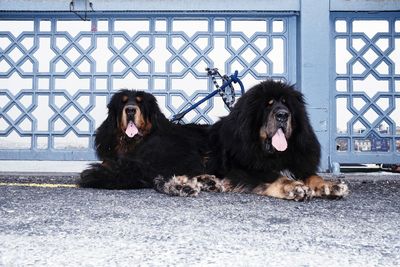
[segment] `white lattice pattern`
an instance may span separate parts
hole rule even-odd
[[[336,142],[338,151],[343,153],[352,151],[361,152],[400,152],[400,23],[399,17],[389,15],[384,17],[346,18],[336,18],[334,27],[335,35],[335,53],[336,67],[335,71],[336,129]]]
[[[289,80],[288,65],[295,62],[287,57],[290,44],[294,44],[295,36],[289,36],[289,21],[295,18],[290,16],[277,17],[254,15],[247,17],[238,14],[237,18],[216,15],[184,17],[170,15],[166,16],[152,16],[102,17],[89,21],[80,21],[75,18],[58,19],[52,16],[19,20],[9,18],[0,20],[0,149],[3,157],[51,159],[55,158],[86,159],[93,158],[93,132],[106,117],[106,104],[111,94],[122,87],[150,91],[156,96],[163,111],[170,117],[215,89],[205,73],[205,67],[218,67],[221,73],[232,73],[237,69],[246,88],[267,77]],[[228,112],[220,98],[213,98],[185,116],[185,122],[210,123]]]

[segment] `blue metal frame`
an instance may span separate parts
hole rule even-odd
[[[347,39],[347,50],[352,56],[347,65],[347,70],[346,74],[337,74],[334,67],[332,68],[331,91],[331,136],[332,142],[330,147],[331,161],[333,164],[340,163],[400,163],[400,151],[396,146],[396,142],[400,144],[400,125],[398,125],[389,117],[395,108],[400,109],[400,107],[395,107],[395,99],[400,99],[400,92],[395,90],[395,81],[400,82],[400,74],[395,74],[394,67],[394,63],[388,56],[394,49],[394,40],[400,38],[400,32],[396,32],[394,28],[396,19],[398,22],[400,17],[400,12],[363,13],[333,12],[331,19],[332,26],[331,37],[333,45],[337,38]],[[389,28],[389,33],[379,33],[370,39],[365,33],[359,32],[356,33],[352,32],[352,22],[355,20],[383,20],[388,22]],[[372,75],[377,80],[383,80],[388,82],[388,92],[377,92],[372,98],[363,92],[353,90],[353,82],[359,80],[364,80],[368,75]],[[347,110],[353,115],[348,123],[346,133],[338,133],[336,129],[339,118],[336,117],[337,110],[336,101],[339,98],[347,99]],[[357,141],[365,140],[371,144],[371,151],[356,151],[355,144],[356,139]],[[347,28],[346,32],[335,32],[335,20],[347,21]],[[363,58],[364,54],[371,48],[378,56],[374,62],[370,63]],[[380,116],[374,122],[370,122],[363,116],[370,108]],[[388,47],[383,53],[379,48],[376,43],[382,37],[389,38]],[[352,65],[356,62],[360,62],[365,69],[364,73],[358,74],[352,73]],[[366,128],[365,132],[356,134],[353,130],[353,124],[359,120]],[[362,39],[366,44],[358,51],[350,45],[355,38]],[[345,92],[336,90],[336,79],[346,81],[348,88]],[[388,74],[381,74],[375,68],[384,61],[387,64],[389,69]],[[356,110],[353,104],[355,98],[362,98],[366,103],[360,110]],[[389,107],[385,110],[378,106],[377,102],[382,97],[388,98]],[[383,134],[375,129],[384,121],[389,127],[389,132]],[[332,49],[331,62],[335,65],[335,49]],[[338,147],[342,146],[340,151]]]
[[[216,67],[208,54],[213,48],[215,38],[225,38],[226,50],[230,55],[224,66],[227,73],[232,73],[231,64],[236,60],[243,62],[244,68],[239,74],[240,77],[250,74],[257,79],[274,78],[288,81],[292,83],[296,83],[296,29],[297,13],[239,12],[173,12],[169,13],[147,12],[115,12],[90,14],[94,27],[101,18],[109,21],[108,31],[96,31],[80,32],[75,37],[63,32],[56,32],[54,25],[58,19],[68,20],[78,20],[70,13],[1,13],[1,20],[34,20],[34,32],[24,32],[16,38],[7,32],[0,32],[0,37],[8,37],[12,42],[0,55],[0,60],[4,60],[12,66],[9,71],[0,73],[0,78],[6,78],[17,72],[19,76],[32,79],[33,90],[21,90],[15,96],[6,88],[0,88],[0,94],[10,99],[0,110],[0,116],[10,126],[0,132],[0,136],[7,136],[14,131],[19,135],[31,138],[31,149],[15,149],[11,147],[0,151],[0,159],[53,160],[95,160],[93,148],[95,125],[90,113],[95,106],[96,96],[107,96],[108,99],[118,88],[112,88],[113,78],[123,78],[132,73],[137,78],[146,78],[148,83],[147,90],[158,96],[166,96],[166,107],[174,114],[200,97],[207,95],[214,89],[212,81],[208,81],[208,87],[189,95],[185,91],[172,88],[172,79],[179,79],[190,73],[197,78],[207,78],[206,72],[199,72],[195,67],[202,59],[209,67]],[[39,37],[49,37],[51,41],[51,48],[56,55],[52,58],[50,72],[37,72],[37,61],[33,55],[38,48]],[[109,73],[96,73],[96,63],[90,55],[97,48],[96,37],[107,37],[109,43],[108,48],[114,53],[107,64]],[[155,73],[154,62],[150,55],[153,49],[156,37],[164,37],[168,39],[167,47],[171,55],[167,62],[166,73]],[[32,113],[37,106],[40,95],[49,96],[49,107],[54,113],[49,120],[49,131],[38,131],[36,125],[37,121]],[[268,27],[267,32],[258,32],[250,37],[230,29],[231,22],[238,19],[266,21]],[[208,32],[196,32],[192,37],[183,32],[171,32],[172,22],[177,19],[189,20],[193,19],[207,21]],[[82,79],[89,79],[90,85],[89,90],[79,90],[72,94],[67,90],[55,89],[55,79],[67,77],[71,73]],[[115,20],[148,20],[150,31],[137,33],[132,37],[125,32],[116,32],[113,27]],[[88,138],[90,147],[79,149],[54,149],[54,137],[64,137],[72,131],[76,136]],[[273,48],[271,38],[281,38],[284,44],[284,73],[274,74],[271,70],[274,63],[266,56]],[[209,99],[205,107],[195,109],[196,113],[192,121],[197,122],[203,121],[213,123],[208,114],[214,106],[214,99]],[[8,53],[17,46],[25,53],[22,58],[14,64]],[[38,90],[38,78],[50,78],[50,91]],[[276,33],[271,30],[273,20],[282,20],[284,25],[284,32]],[[39,32],[39,20],[49,20],[52,26],[50,32]],[[20,43],[26,35],[34,38],[34,45],[28,51]],[[163,78],[166,82],[166,91],[155,90],[154,78]],[[179,50],[171,46],[172,35],[181,38],[186,42]],[[247,49],[251,49],[255,56],[249,64],[245,64],[241,54]],[[107,89],[103,90],[96,89],[95,78],[107,78]],[[48,149],[38,149],[37,144],[37,137],[48,137]],[[66,125],[65,129],[57,132],[51,129],[56,119],[61,119]],[[138,55],[131,63],[122,54],[132,47]],[[63,60],[68,67],[64,72],[55,72],[54,67],[57,60]],[[260,60],[269,66],[267,73],[258,73],[254,68]],[[156,32],[155,27],[156,20],[165,20],[167,29],[165,32]],[[68,44],[60,50],[55,44],[55,36],[67,38]],[[27,59],[33,63],[33,72],[24,73],[20,67]],[[84,60],[89,61],[91,73],[82,72],[76,67]],[[125,67],[121,73],[113,73],[111,66],[118,59]],[[17,107],[22,113],[15,121],[6,113],[13,107]],[[184,67],[181,72],[172,72],[169,66],[178,59]],[[187,103],[177,108],[173,106],[171,97],[178,95]],[[32,124],[32,131],[21,131],[19,124],[27,118]],[[136,40],[141,37],[149,37],[149,46],[144,49],[137,45]],[[244,44],[236,50],[231,47],[230,41],[232,37],[240,38]],[[182,55],[189,47],[198,54],[190,62]],[[18,101],[25,95],[32,96],[32,105],[26,108]],[[149,72],[141,72],[135,67],[143,59],[149,64]],[[73,106],[80,113],[71,120],[63,113]],[[225,31],[214,31],[213,26],[216,20],[224,21],[226,26]],[[119,50],[114,46],[112,41],[115,36],[123,38],[126,42]],[[73,47],[80,54],[75,61],[71,62],[66,54]],[[64,96],[68,100],[63,106],[57,107],[55,103],[55,95]],[[76,125],[83,119],[89,122],[89,131],[81,131]],[[84,37],[91,38],[90,46],[86,50],[77,42]],[[206,48],[202,49],[194,42],[201,37],[209,39]],[[269,40],[265,48],[259,49],[255,43],[258,37]],[[83,96],[89,97],[91,103],[83,108],[77,101]]]
[[[102,0],[95,1],[94,12],[89,15],[96,24],[99,19],[108,19],[110,32],[85,32],[78,35],[92,38],[103,37],[108,38],[108,47],[114,54],[108,63],[108,67],[116,60],[120,59],[123,64],[129,64],[121,54],[131,46],[139,55],[129,67],[121,73],[80,73],[75,69],[78,61],[90,58],[90,52],[96,48],[96,42],[92,41],[88,51],[83,51],[75,38],[67,36],[68,46],[60,51],[54,45],[54,36],[65,36],[65,34],[55,32],[54,25],[48,33],[38,32],[40,19],[50,20],[53,25],[59,19],[78,20],[68,10],[68,4],[61,1],[43,0],[39,6],[35,0],[5,1],[0,3],[0,20],[35,20],[35,30],[15,38],[6,32],[0,32],[0,36],[9,36],[13,43],[4,51],[0,51],[0,58],[12,66],[11,72],[0,72],[0,78],[10,77],[13,72],[32,79],[33,90],[22,90],[15,94],[0,87],[0,98],[5,96],[7,103],[0,105],[0,118],[5,119],[10,126],[0,131],[0,137],[6,136],[15,130],[19,136],[31,137],[31,149],[14,149],[10,146],[0,151],[0,159],[69,160],[94,160],[93,143],[94,121],[89,113],[96,106],[97,96],[105,96],[109,98],[114,91],[111,80],[115,77],[123,78],[129,73],[134,73],[135,77],[148,79],[147,89],[156,95],[166,97],[166,107],[172,115],[208,94],[214,89],[211,80],[206,88],[192,93],[172,88],[172,79],[178,79],[189,73],[196,78],[204,79],[206,74],[195,69],[195,63],[204,58],[209,67],[222,67],[213,65],[208,53],[214,46],[214,36],[229,40],[233,36],[241,39],[245,44],[237,51],[232,48],[230,42],[226,41],[226,51],[231,55],[225,63],[225,73],[234,72],[229,68],[233,59],[241,60],[241,54],[248,47],[257,55],[239,76],[251,73],[258,79],[269,77],[286,80],[292,83],[296,83],[306,98],[311,121],[322,146],[321,171],[325,171],[336,162],[369,163],[400,163],[399,152],[395,150],[393,142],[400,142],[400,137],[393,132],[383,136],[373,130],[374,125],[368,124],[371,142],[379,142],[381,137],[390,139],[391,147],[389,152],[356,152],[351,146],[352,140],[361,136],[350,133],[344,135],[336,134],[336,98],[341,97],[349,99],[349,110],[359,119],[367,109],[371,108],[378,114],[385,117],[385,121],[393,130],[395,126],[387,115],[393,108],[394,100],[399,98],[398,91],[393,90],[393,83],[387,95],[382,93],[370,99],[362,92],[335,92],[336,73],[331,69],[335,62],[334,45],[335,40],[334,23],[335,17],[349,21],[354,18],[375,19],[400,17],[400,5],[398,1],[388,0],[374,1],[322,0],[296,0],[236,1],[230,2],[205,0],[195,4],[188,0],[177,0],[174,7],[167,1],[160,0],[150,1],[142,0],[134,1],[124,0],[117,2]],[[272,49],[272,43],[261,52],[253,43],[257,37],[248,38],[239,32],[234,32],[228,27],[222,32],[213,32],[213,20],[223,20],[228,26],[233,19],[263,20],[270,22],[276,19],[284,20],[284,33],[272,33],[271,28],[265,33],[257,33],[257,36],[275,37],[284,40],[285,72],[276,76],[271,73],[258,73],[253,69],[255,63],[264,57],[269,67],[274,63],[264,56]],[[172,55],[168,61],[181,60],[185,68],[179,73],[173,73],[169,70],[164,73],[155,73],[149,52],[151,48],[142,50],[134,45],[135,38],[120,32],[115,33],[112,25],[116,19],[141,19],[148,20],[151,26],[150,31],[137,34],[150,37],[150,46],[154,46],[154,38],[161,36],[167,37],[178,36],[185,40],[185,45],[177,50],[167,45]],[[63,73],[23,73],[20,67],[24,60],[30,60],[36,64],[32,54],[38,48],[37,39],[40,35],[52,38],[52,48],[59,58],[65,60],[70,67]],[[38,131],[35,127],[36,119],[32,113],[37,106],[39,96],[49,96],[49,107],[54,113],[49,122],[49,128],[56,118],[60,118],[68,127],[63,131]],[[209,27],[207,32],[199,32],[190,37],[183,33],[169,32],[173,19],[198,19],[207,20]],[[70,93],[66,90],[54,90],[54,79],[64,77],[73,71],[80,78],[90,78],[90,89]],[[89,148],[85,149],[59,150],[54,148],[54,137],[63,137],[70,131],[89,138]],[[214,109],[214,102],[211,98],[205,106],[197,108],[193,120],[211,122],[208,113]],[[351,106],[351,100],[356,94],[371,103],[357,113]],[[17,45],[25,55],[15,65],[6,54]],[[79,59],[72,66],[65,54],[72,46],[79,51]],[[142,59],[150,63],[150,70],[147,74],[136,71],[134,66]],[[344,152],[337,152],[336,141],[339,137],[349,140],[350,147]],[[113,33],[120,36],[128,42],[119,50],[113,47],[112,40]],[[39,77],[47,77],[50,81],[50,91],[37,90]],[[166,21],[168,30],[163,32],[155,32],[154,23],[158,18]],[[32,36],[35,40],[34,46],[26,51],[20,43],[25,36]],[[376,102],[381,95],[390,99],[389,108],[383,112]],[[192,62],[188,62],[181,56],[189,47],[195,51],[197,55]],[[77,109],[81,114],[70,121],[63,113],[70,107]],[[155,90],[155,78],[164,78],[166,82],[166,91]],[[48,149],[39,149],[37,145],[37,137],[48,137]],[[107,78],[106,89],[100,90],[95,85],[95,78]],[[201,37],[209,38],[207,46],[203,51],[194,42]],[[22,114],[14,120],[6,114],[14,105]],[[34,101],[28,108],[19,103],[25,95],[31,95]],[[77,125],[83,118],[90,122],[88,131],[80,131]],[[32,125],[32,131],[22,131],[20,125],[26,118]],[[177,108],[173,106],[172,99],[175,95],[181,97],[185,103]],[[90,97],[90,106],[81,107],[78,100],[82,96]],[[56,96],[64,96],[68,102],[60,107],[55,106]],[[343,33],[340,37],[351,38],[351,34]],[[90,61],[92,69],[96,67],[96,62]],[[391,32],[393,37],[398,38],[398,33]],[[399,79],[396,75],[391,79]],[[357,77],[352,75],[349,80]]]
[[[210,75],[217,89],[212,92],[199,101],[193,104],[188,108],[182,111],[177,114],[173,115],[171,121],[176,122],[181,121],[186,114],[200,106],[200,105],[218,94],[222,97],[225,104],[230,111],[235,102],[235,89],[232,83],[239,84],[241,96],[245,93],[245,89],[243,84],[238,76],[238,71],[235,71],[235,73],[229,76],[219,74],[218,70],[216,69],[211,70],[207,68],[208,75]],[[221,86],[217,83],[215,75],[219,75],[223,82]],[[231,92],[227,92],[226,90],[231,90]],[[226,88],[229,87],[229,89]]]
[[[329,70],[330,66],[329,55],[330,42],[329,35],[330,24],[329,23],[329,1],[312,1],[306,0],[301,2],[301,16],[299,16],[299,51],[299,61],[298,68],[300,89],[304,95],[307,103],[307,107],[312,125],[321,145],[321,156],[320,171],[326,172],[329,168],[329,118]]]

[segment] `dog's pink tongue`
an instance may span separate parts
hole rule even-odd
[[[278,129],[278,130],[272,138],[272,145],[279,151],[284,151],[286,150],[288,145],[287,146],[287,141],[283,132],[281,128]]]
[[[125,132],[127,136],[131,138],[135,136],[137,133],[138,135],[138,130],[134,123],[131,121],[130,120],[128,124]]]

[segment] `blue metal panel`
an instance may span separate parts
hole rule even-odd
[[[358,11],[400,11],[400,1],[396,0],[367,0],[369,1],[363,0],[330,0],[330,11],[352,11],[350,12]]]
[[[112,94],[121,87],[140,89],[152,92],[157,98],[164,112],[170,117],[214,89],[204,70],[205,67],[218,67],[224,72],[231,73],[238,68],[246,87],[268,77],[296,82],[295,68],[296,64],[296,13],[237,12],[231,13],[184,12],[168,13],[140,12],[141,13],[93,13],[90,22],[79,21],[69,13],[46,14],[42,13],[1,13],[0,25],[0,159],[73,160],[94,160],[93,139],[94,130],[105,117],[105,105]],[[187,120],[200,123],[211,123],[219,116],[227,113],[220,99],[211,99],[188,115]]]
[[[332,102],[331,125],[332,129],[331,134],[332,138],[331,155],[332,162],[347,163],[400,163],[400,40],[400,12],[384,12],[382,13],[332,13],[332,40],[334,47],[332,54],[332,61],[335,66],[332,70],[331,96]]]
[[[330,64],[329,59],[329,48],[330,46],[329,33],[330,26],[329,21],[329,5],[328,1],[317,1],[303,0],[301,5],[300,28],[300,73],[300,89],[305,96],[312,125],[321,144],[321,162],[320,167],[321,171],[325,171],[329,169],[329,133],[328,129],[329,113],[329,68]]]
[[[179,11],[247,11],[299,11],[299,0],[261,0],[233,1],[224,1],[204,0],[200,1],[186,0],[134,0],[121,0],[117,1],[107,0],[97,0],[92,2],[95,11],[125,11],[170,11],[174,12]],[[0,10],[15,11],[69,11],[69,5],[70,1],[48,0],[23,0],[2,0],[0,3]],[[75,0],[76,9],[84,9],[84,0]]]

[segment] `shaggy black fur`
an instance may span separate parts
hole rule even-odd
[[[310,176],[315,174],[318,168],[320,156],[320,145],[310,123],[305,107],[303,95],[292,87],[284,83],[272,81],[265,81],[248,90],[238,101],[228,116],[223,118],[212,126],[210,138],[212,151],[208,172],[222,178],[226,178],[235,186],[247,186],[254,187],[263,183],[271,183],[281,176],[282,171],[290,171],[297,179],[304,180]],[[287,143],[287,149],[279,152],[272,144],[272,138],[280,127],[283,132]]]
[[[163,184],[174,176],[184,175],[190,177],[205,173],[204,158],[208,150],[207,143],[207,126],[203,126],[191,124],[185,125],[177,125],[170,122],[161,112],[153,95],[140,91],[122,90],[114,94],[108,106],[108,116],[96,132],[95,142],[97,155],[104,162],[92,165],[81,173],[81,178],[79,182],[80,187],[115,189],[127,189],[156,187],[159,191],[163,191]],[[134,123],[138,132],[130,138],[126,132],[129,123]],[[157,183],[154,182],[157,177]]]
[[[253,189],[261,185],[272,183],[282,176],[292,175],[297,179],[304,181],[317,172],[320,156],[320,146],[311,126],[305,107],[303,95],[287,84],[273,81],[265,81],[248,90],[235,105],[230,114],[211,126],[172,124],[161,112],[153,95],[144,92],[124,90],[117,92],[112,98],[108,106],[108,117],[97,130],[95,140],[97,155],[103,162],[92,166],[81,173],[80,187],[116,189],[154,188],[158,191],[172,195],[189,196],[197,195],[200,190],[213,191],[227,191],[264,193]]]

